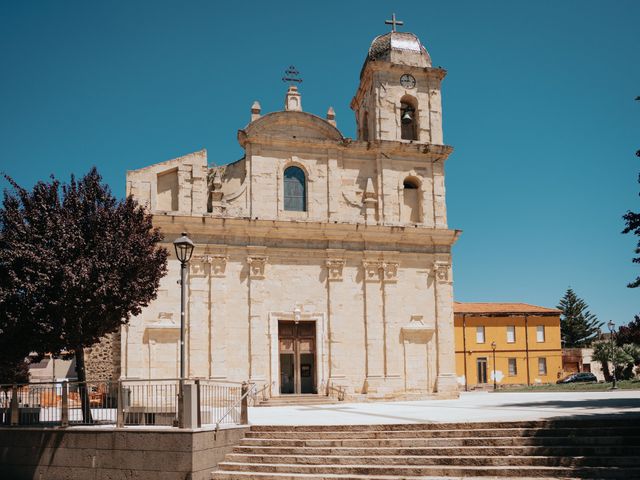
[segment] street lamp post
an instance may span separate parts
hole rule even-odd
[[[180,283],[181,287],[180,336],[180,377],[178,389],[178,424],[179,428],[185,427],[184,406],[184,389],[185,367],[185,321],[186,299],[186,268],[194,249],[194,244],[183,231],[182,236],[173,242],[177,259],[180,261],[181,267]]]
[[[194,247],[193,243],[188,237],[186,232],[183,232],[181,237],[180,237],[173,242],[177,259],[180,261],[181,265],[180,286],[181,284],[181,300],[180,323],[180,378],[181,380],[185,378],[185,321],[186,299],[186,267],[192,255]]]
[[[611,355],[612,371],[612,390],[617,389],[616,380],[616,374],[615,351],[615,347],[614,338],[615,326],[614,321],[610,320],[607,324],[610,332]]]
[[[494,391],[497,390],[497,381],[496,360],[496,343],[494,340],[491,344],[491,346],[493,354],[493,377]]]

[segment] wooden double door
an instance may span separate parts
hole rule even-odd
[[[316,328],[315,321],[302,321],[298,322],[288,321],[278,321],[279,349],[280,387],[280,394],[317,394],[316,375]]]

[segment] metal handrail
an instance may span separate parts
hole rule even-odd
[[[240,403],[257,387],[257,383],[253,383],[251,387],[233,404],[229,407],[221,418],[216,422],[215,431],[218,431],[220,425],[222,421],[223,420],[228,416],[235,407]]]
[[[344,401],[345,393],[346,395],[346,391],[345,389],[341,387],[337,387],[330,384],[327,386],[329,392],[333,391],[337,393],[337,397],[338,401]]]
[[[254,392],[251,396],[252,400],[253,398],[254,405],[256,404],[258,396],[264,392],[270,387],[270,383],[265,383],[260,390]],[[266,399],[265,395],[263,395],[263,399],[267,400]]]

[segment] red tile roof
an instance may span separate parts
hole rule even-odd
[[[561,314],[560,310],[522,303],[490,303],[454,302],[454,313],[467,314],[532,314],[555,315]]]

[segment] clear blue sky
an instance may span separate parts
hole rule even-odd
[[[601,319],[626,323],[640,310],[639,291],[625,286],[640,270],[631,264],[636,238],[621,235],[621,215],[628,209],[640,210],[637,179],[640,163],[633,153],[639,148],[640,86],[640,1],[415,1],[229,2],[199,1],[0,1],[0,168],[26,187],[52,174],[67,179],[70,173],[82,174],[95,164],[118,196],[123,196],[126,171],[206,148],[212,163],[227,163],[243,156],[235,135],[248,121],[252,102],[259,99],[265,112],[282,109],[285,87],[281,81],[283,70],[292,63],[302,72],[303,109],[323,116],[330,105],[335,108],[339,127],[346,136],[354,136],[354,117],[348,106],[357,86],[359,72],[372,37],[388,30],[384,23],[394,10],[405,23],[403,29],[418,34],[435,63],[449,70],[443,85],[445,142],[456,148],[447,165],[449,225],[465,231],[454,249],[455,294],[459,301],[514,301],[553,306],[571,285]]]

